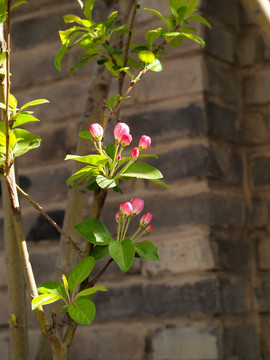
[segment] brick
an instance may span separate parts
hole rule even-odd
[[[235,55],[236,39],[234,33],[223,28],[213,23],[211,28],[213,29],[205,28],[204,32],[205,34],[204,38],[206,43],[205,50],[212,55],[222,60],[230,63],[234,63],[236,59],[235,60]]]
[[[267,143],[269,139],[269,126],[267,122],[267,116],[264,115],[262,111],[258,111],[258,109],[252,110],[252,109],[245,113],[241,128],[241,141],[246,144],[258,144]]]
[[[242,66],[249,66],[254,64],[260,60],[262,51],[262,38],[256,33],[244,33],[240,36],[239,43],[238,60]]]
[[[207,19],[207,14],[211,15],[220,22],[234,27],[237,26],[238,22],[238,10],[237,8],[238,4],[233,0],[229,0],[229,2],[226,0],[213,1],[205,0],[201,0],[200,9],[206,12],[205,16]]]
[[[252,165],[252,173],[253,185],[256,187],[265,186],[269,186],[270,184],[270,174],[269,170],[270,162],[270,157],[264,156],[253,157],[251,167]]]
[[[148,8],[155,9],[162,13],[164,16],[168,16],[170,13],[168,5],[166,2],[158,1],[160,0],[142,0],[140,4],[141,5],[141,9]],[[137,17],[137,21],[144,22],[149,22],[152,20],[156,20],[157,18],[149,11],[141,11],[140,15],[141,16]],[[164,22],[160,23],[163,24],[163,23]]]
[[[244,97],[245,103],[249,105],[254,104],[262,104],[270,102],[270,71],[266,68],[262,68],[264,69],[257,70],[255,75],[248,75],[244,78],[243,82],[244,90]]]
[[[267,226],[269,222],[269,206],[268,202],[264,199],[257,198],[253,198],[252,201],[252,206],[248,214],[249,227],[254,228],[259,228]]]
[[[200,56],[197,56],[189,60],[182,59],[179,64],[179,59],[167,61],[164,66],[164,70],[158,74],[153,72],[148,74],[144,79],[143,83],[139,82],[133,90],[133,101],[145,103],[146,102],[168,99],[174,97],[200,92],[204,90],[203,83],[203,75],[202,60]],[[168,78],[174,78],[174,81],[168,85]],[[166,90],[164,93],[164,87]]]
[[[258,280],[258,282],[255,293],[259,306],[260,313],[261,312],[265,312],[263,313],[270,312],[270,280],[269,276],[265,275]]]
[[[258,243],[258,263],[259,269],[269,271],[270,269],[270,239],[269,237],[260,238],[260,239]]]
[[[145,273],[149,275],[154,276],[164,272],[168,272],[173,274],[184,273],[190,271],[200,271],[209,270],[215,268],[215,259],[211,247],[207,232],[200,230],[191,229],[173,234],[169,233],[165,239],[161,236],[155,238],[151,238],[151,241],[159,248],[160,262],[143,261],[142,266]]]
[[[100,360],[144,360],[145,358],[146,330],[144,326],[132,324],[129,326],[125,324],[115,325],[114,324],[108,325],[95,325],[95,324],[90,327],[79,327],[76,333],[75,339],[71,347],[68,359],[76,359],[77,355],[80,354],[80,360],[87,360],[91,359]]]
[[[227,103],[237,106],[239,101],[240,91],[240,85],[237,73],[226,67],[218,65],[207,60],[205,70],[206,74],[206,90],[213,96],[218,97]]]
[[[249,309],[248,309],[249,297],[248,286],[245,280],[238,277],[236,278],[221,277],[219,278],[221,289],[222,305],[222,309],[223,313],[227,313],[240,314],[246,313]]]
[[[148,284],[123,284],[120,286],[113,286],[112,283],[108,284],[108,294],[98,294],[94,297],[97,308],[97,318],[100,319],[131,317],[129,318],[158,317],[162,314],[162,317],[167,317],[172,318],[183,315],[202,314],[213,314],[221,311],[218,281],[214,278],[209,276],[209,278],[193,278],[174,285],[155,282]],[[169,307],[168,305],[168,299],[171,299]]]
[[[212,229],[210,236],[212,247],[213,255],[218,269],[231,270],[249,270],[251,266],[252,255],[251,242],[249,238],[244,236],[242,231],[228,230],[230,229],[222,230]]]
[[[224,358],[233,358],[249,360],[259,359],[261,357],[260,348],[260,343],[259,336],[253,324],[240,324],[235,326],[228,326],[224,328],[223,342],[224,350]]]
[[[206,107],[206,113],[208,125],[207,129],[209,132],[211,134],[225,138],[233,141],[237,141],[239,136],[238,124],[239,122],[238,115],[236,111],[231,109],[224,106],[221,106],[212,102],[207,102]]]
[[[207,326],[198,327],[193,326],[173,327],[161,329],[154,334],[153,341],[153,360],[168,360],[166,359],[175,360],[215,360],[220,359],[218,346],[219,338],[219,330],[216,326]]]
[[[29,192],[32,198],[36,201],[44,204],[49,200],[50,202],[55,201],[59,201],[65,199],[67,194],[67,187],[65,182],[70,175],[70,172],[66,164],[62,165],[62,162],[61,165],[40,168],[37,170],[31,171],[27,171],[23,168],[21,168],[20,173],[28,179],[30,185],[29,188]],[[27,199],[23,199],[22,202],[23,204],[27,203]]]
[[[39,251],[39,252],[36,251],[34,252],[30,250],[30,259],[36,279],[36,282],[38,285],[46,281],[49,281],[54,280],[54,274],[57,256],[57,251],[48,241]]]

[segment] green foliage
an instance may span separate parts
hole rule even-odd
[[[68,278],[68,288],[73,294],[77,286],[87,278],[93,269],[95,264],[95,259],[90,256],[80,261],[73,269],[70,274]]]
[[[140,243],[135,242],[134,244],[136,253],[143,259],[154,261],[159,261],[159,256],[157,250],[157,249],[152,242],[148,241],[138,242]]]
[[[95,315],[95,311],[96,312],[94,303],[90,300],[81,298],[79,298],[74,301],[74,303],[68,306],[67,310],[71,318],[76,322],[80,324],[90,325],[94,319]]]
[[[91,243],[97,245],[103,245],[101,246],[107,245],[113,240],[111,235],[110,233],[103,223],[98,219],[87,219],[80,223],[75,226],[75,230],[86,240]]]
[[[134,259],[135,251],[135,247],[133,243],[130,239],[126,239],[121,242],[114,241],[109,244],[109,253],[110,255],[117,263],[122,272],[124,272],[128,271],[132,264]]]

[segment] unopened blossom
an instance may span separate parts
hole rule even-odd
[[[138,146],[140,151],[144,150],[149,148],[151,144],[151,138],[149,136],[143,135],[142,135],[139,142],[139,146]]]
[[[150,225],[144,230],[145,233],[148,232],[152,231],[153,227],[154,226]]]
[[[119,153],[117,156],[117,160],[119,161],[123,158],[122,157]]]
[[[131,157],[133,161],[137,160],[139,155],[139,150],[136,146],[132,151],[131,153]]]
[[[122,147],[126,147],[126,146],[130,145],[130,144],[132,140],[132,136],[129,134],[123,134],[120,140],[120,143]]]
[[[125,134],[129,134],[130,130],[129,126],[127,124],[123,123],[118,123],[114,128],[114,135],[116,143],[119,144],[123,135]]]
[[[104,133],[103,129],[101,125],[97,123],[95,123],[90,125],[90,132],[95,140],[99,141],[100,140],[103,138],[103,133]]]
[[[124,202],[126,203],[121,203],[120,206],[120,215],[124,215],[122,216],[127,217],[132,213],[133,209],[133,208],[130,202]]]
[[[115,219],[117,223],[119,223],[121,218],[121,217],[119,212],[118,211],[115,215]]]
[[[141,199],[137,197],[135,197],[130,200],[130,204],[131,203],[133,209],[132,214],[133,215],[137,215],[143,210],[144,206],[144,201]]]
[[[151,213],[147,213],[145,214],[144,214],[140,220],[140,225],[141,227],[145,227],[147,225],[151,222],[152,218],[153,217]]]

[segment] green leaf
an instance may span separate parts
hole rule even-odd
[[[108,251],[108,246],[102,246],[96,245],[92,251],[91,256],[92,256],[96,259],[94,260],[98,260],[102,258],[107,255]]]
[[[134,242],[135,250],[139,255],[141,258],[153,261],[159,261],[159,257],[158,254],[157,249],[152,242],[148,241],[143,241],[139,243]]]
[[[177,20],[181,22],[182,21],[186,18],[188,8],[185,6],[183,7],[181,7],[177,9],[177,15],[176,13]]]
[[[49,101],[45,99],[37,99],[32,101],[31,101],[25,104],[21,107],[21,111],[29,107],[35,106],[46,103],[49,103]]]
[[[114,241],[109,244],[109,251],[110,255],[117,263],[122,272],[126,272],[131,267],[134,257],[135,253],[135,249],[134,245],[130,239],[126,239],[121,242],[115,241]]]
[[[121,176],[126,177],[135,177],[139,179],[159,179],[163,177],[163,176],[159,170],[147,164],[139,162],[133,162],[121,175]]]
[[[34,310],[40,306],[52,303],[62,298],[60,296],[56,294],[52,294],[46,293],[48,294],[43,294],[38,296],[32,300],[31,305],[32,303],[32,310]]]
[[[163,66],[159,59],[156,58],[153,62],[148,65],[147,66],[146,68],[154,72],[159,72],[163,70]]]
[[[86,0],[86,2],[84,8],[84,14],[87,19],[91,21],[92,21],[92,12],[95,0]]]
[[[170,0],[169,3],[169,7],[172,12],[172,8],[173,9],[177,11],[177,9],[179,9],[181,7],[187,6],[187,1],[185,0]]]
[[[67,312],[68,310],[68,305],[65,305],[61,307],[60,312]]]
[[[5,51],[1,53],[0,56],[0,65],[1,67],[4,63],[6,59],[7,53],[6,51]]]
[[[187,15],[189,15],[197,10],[196,8],[198,4],[198,0],[190,0],[188,3],[188,8]]]
[[[209,22],[203,17],[202,16],[196,15],[197,16],[193,16],[188,19],[191,20],[199,22],[205,25],[209,28],[211,29],[212,28]]]
[[[98,175],[99,173],[99,171],[97,169],[90,166],[86,166],[75,173],[70,177],[66,180],[66,184],[68,185],[73,181],[83,176],[84,175],[88,175],[89,177],[93,175]]]
[[[66,160],[73,160],[89,164],[100,167],[103,167],[108,161],[107,157],[102,155],[89,155],[85,156],[71,155],[67,155],[65,159]]]
[[[68,282],[69,290],[73,293],[78,285],[84,281],[89,275],[93,269],[95,265],[95,259],[91,256],[88,257],[82,260],[74,267],[70,273],[68,278]]]
[[[11,6],[11,10],[14,8],[19,6],[23,4],[27,4],[27,1],[25,0],[20,0],[18,1]]]
[[[100,286],[96,286],[83,290],[77,294],[76,299],[79,297],[87,296],[90,295],[94,294],[98,291],[103,291],[103,292],[107,291],[106,287],[102,285],[98,285]]]
[[[98,219],[88,219],[78,224],[74,227],[77,232],[86,240],[91,243],[97,245],[108,245],[113,240],[111,235],[110,233],[103,223]]]
[[[169,30],[171,28],[171,24],[169,20],[164,17],[161,13],[153,9],[148,8],[144,8],[144,10],[148,10],[154,15],[160,18],[166,25]]]
[[[92,57],[88,57],[80,61],[74,65],[74,66],[70,68],[70,72],[72,73],[77,69],[87,64],[93,57],[91,56]]]
[[[82,19],[76,15],[72,14],[68,14],[63,16],[65,24],[66,23],[71,23],[76,22],[76,23],[85,27],[89,27],[91,26],[91,22],[88,20]]]
[[[76,322],[80,324],[91,324],[94,319],[95,315],[95,307],[94,303],[90,300],[81,298],[79,298],[74,302],[75,303],[68,306],[68,312],[71,318]]]
[[[99,187],[96,182],[96,177],[91,177],[88,181],[85,186],[86,189],[90,191],[94,191],[98,189],[99,189]]]
[[[138,55],[141,61],[142,61],[146,64],[150,64],[151,63],[155,60],[155,56],[153,52],[144,50],[140,51]]]
[[[80,137],[85,139],[92,140],[93,138],[90,132],[88,131],[83,131],[79,133],[79,135]]]
[[[165,188],[170,189],[171,189],[168,185],[161,180],[159,179],[151,179],[149,180],[157,184],[158,185],[164,186]]]
[[[205,46],[205,42],[204,41],[200,36],[188,33],[182,32],[181,33],[184,37],[188,38],[193,41],[197,43],[203,47]]]
[[[96,182],[100,188],[104,188],[108,189],[117,186],[117,185],[119,181],[116,179],[108,179],[102,175],[98,175],[96,178]]]
[[[154,41],[159,38],[162,31],[162,28],[159,28],[154,30],[150,30],[145,34],[145,38],[147,42],[148,43],[150,44],[150,47]]]
[[[13,150],[14,156],[18,157],[24,154],[30,150],[34,149],[40,146],[41,141],[40,137],[37,136],[25,130],[21,129],[15,129],[11,132],[16,136],[17,140],[17,142]]]
[[[50,281],[42,284],[38,287],[38,292],[44,294],[48,293],[51,294],[55,294],[60,296],[64,298],[66,297],[66,294],[64,286],[60,282],[54,281]]]
[[[115,155],[116,148],[114,143],[108,143],[110,144],[106,145],[106,152],[109,157],[113,160]]]
[[[27,113],[21,112],[17,115],[15,122],[13,124],[12,128],[14,128],[20,126],[29,122],[37,122],[40,120],[35,117]]]
[[[180,34],[180,35],[174,37],[168,40],[169,45],[175,48],[179,47],[182,43],[184,39],[184,36]]]

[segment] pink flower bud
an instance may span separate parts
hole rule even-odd
[[[133,215],[137,215],[143,210],[144,206],[144,201],[141,199],[137,197],[133,198],[130,201],[131,204],[133,209],[132,214]]]
[[[132,151],[131,153],[131,157],[133,161],[137,160],[139,155],[139,150],[136,146]]]
[[[132,139],[132,136],[129,134],[123,134],[120,140],[120,143],[122,147],[126,147],[127,146],[131,143]]]
[[[118,211],[115,215],[115,219],[118,224],[120,221],[120,217],[121,219],[120,214]]]
[[[117,159],[119,162],[122,158],[122,156],[121,155],[117,155]]]
[[[141,227],[145,227],[147,225],[151,222],[152,218],[153,217],[151,213],[147,213],[145,214],[144,214],[140,220],[140,225]]]
[[[103,131],[104,133],[102,126],[100,124],[96,123],[90,125],[90,132],[95,140],[99,141],[100,140],[103,138]]]
[[[151,138],[149,136],[143,135],[142,135],[140,140],[139,143],[139,150],[141,151],[146,149],[150,147],[151,143]]]
[[[119,123],[115,126],[114,131],[114,135],[116,143],[119,144],[121,139],[124,134],[129,134],[130,130],[128,125],[124,123]]]
[[[152,225],[149,225],[145,230],[144,232],[146,232],[144,233],[148,232],[152,231],[153,227]]]
[[[132,213],[133,209],[132,206],[130,202],[124,202],[126,203],[121,203],[120,206],[120,215],[124,215],[122,216],[127,217]]]

